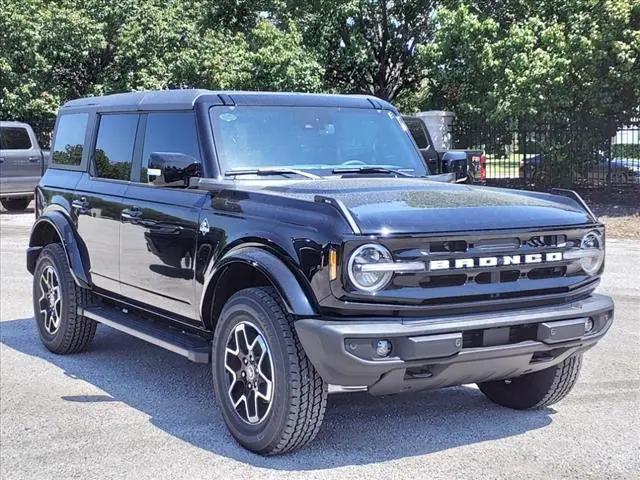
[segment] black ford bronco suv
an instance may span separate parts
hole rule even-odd
[[[393,106],[374,97],[184,90],[130,93],[71,101],[60,108],[54,138],[51,164],[36,190],[36,217],[27,252],[27,268],[33,275],[33,304],[41,340],[50,351],[63,355],[87,349],[100,322],[212,367],[214,392],[231,435],[247,448],[263,454],[277,454],[301,447],[314,438],[320,428],[329,391],[364,391],[378,395],[475,383],[492,402],[523,410],[552,404],[565,396],[576,382],[583,352],[594,345],[612,325],[614,307],[610,298],[593,293],[604,268],[604,229],[578,195],[511,191],[433,181],[410,134]]]

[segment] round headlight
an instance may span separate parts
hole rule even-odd
[[[591,231],[582,238],[581,244],[582,256],[580,262],[582,268],[587,274],[592,275],[596,274],[600,269],[603,263],[605,254],[604,249],[604,242],[601,233],[597,231]]]
[[[365,265],[379,263],[387,263],[393,260],[389,251],[383,246],[376,244],[366,244],[357,248],[352,254],[348,263],[348,273],[350,281],[357,289],[368,292],[375,292],[385,287],[391,279],[393,274],[387,271],[363,271],[362,267]]]

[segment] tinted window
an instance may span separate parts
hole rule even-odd
[[[223,173],[235,169],[284,167],[305,170],[322,175],[331,175],[334,168],[343,167],[365,167],[369,166],[402,169],[420,176],[426,174],[424,162],[396,114],[390,111],[360,108],[261,106],[212,107],[210,113],[216,146]]]
[[[62,165],[80,165],[88,120],[88,113],[80,114],[69,114],[61,116],[58,122],[55,139],[52,157],[52,163]]]
[[[429,142],[425,133],[421,120],[413,118],[403,118],[412,135],[419,149],[423,149],[429,147]]]
[[[147,118],[146,129],[142,159],[141,182],[148,182],[147,168],[151,153],[176,153],[185,155],[190,158],[185,158],[185,166],[193,162],[193,160],[199,161],[200,157],[194,113],[167,113],[149,114]]]
[[[0,148],[8,150],[26,150],[31,148],[31,142],[26,129],[19,127],[4,127],[0,129]]]
[[[125,114],[121,115],[103,115],[100,119],[95,154],[95,164],[98,177],[123,180],[129,180],[138,121],[138,114]]]

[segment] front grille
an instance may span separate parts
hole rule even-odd
[[[529,279],[536,280],[551,278],[560,277],[565,275],[567,268],[565,266],[561,267],[534,268],[528,272],[527,276]]]
[[[504,283],[506,282],[510,282],[517,281],[520,276],[520,271],[518,270],[506,270],[500,272],[500,282]]]
[[[525,245],[536,248],[537,247],[554,247],[563,246],[566,242],[566,235],[537,235],[532,237],[531,237],[525,241]]]
[[[503,234],[487,232],[473,235],[413,237],[392,237],[379,240],[391,251],[395,261],[423,262],[430,267],[432,261],[443,261],[445,268],[428,268],[421,272],[396,274],[387,288],[375,296],[378,302],[399,301],[406,304],[423,305],[448,304],[493,301],[521,298],[537,295],[568,293],[596,279],[584,275],[577,259],[544,261],[547,253],[556,253],[579,248],[581,239],[588,230],[584,228],[572,228],[559,231],[550,231],[520,233],[507,232]],[[542,262],[528,263],[524,261],[526,255],[541,255]],[[489,264],[480,262],[481,258],[495,258],[497,263]],[[506,261],[504,257],[519,258],[519,262],[514,260]]]
[[[458,252],[463,252],[467,251],[468,246],[466,241],[441,241],[431,242],[429,246],[429,251],[433,253]]]
[[[525,263],[523,259],[526,255],[537,254],[543,255],[550,252],[561,252],[578,246],[583,232],[580,230],[575,233],[546,235],[542,234],[530,234],[518,237],[513,235],[501,237],[487,236],[475,239],[429,240],[414,248],[407,248],[406,244],[399,248],[392,248],[395,259],[401,261],[424,261],[427,265],[432,260],[445,260],[452,266],[445,269],[395,276],[395,286],[399,288],[417,286],[428,289],[459,286],[470,284],[482,285],[512,283],[527,280],[534,281],[568,276],[578,272],[575,261],[562,261],[550,263]],[[515,263],[482,266],[476,261],[480,258],[494,257],[501,259],[505,256],[518,257],[521,263]],[[471,260],[477,262],[472,266],[455,267],[456,261]],[[393,241],[391,247],[400,241]]]
[[[459,286],[464,285],[467,281],[467,275],[463,274],[458,275],[443,275],[431,276],[425,279],[425,281],[421,282],[420,286],[424,288],[433,288],[444,287]]]

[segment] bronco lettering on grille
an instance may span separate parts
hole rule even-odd
[[[563,252],[549,252],[547,253],[540,253],[521,255],[511,255],[471,258],[464,258],[440,260],[433,260],[429,262],[429,270],[433,271],[436,270],[462,269],[468,268],[487,267],[515,265],[540,263],[557,262],[563,260]]]

